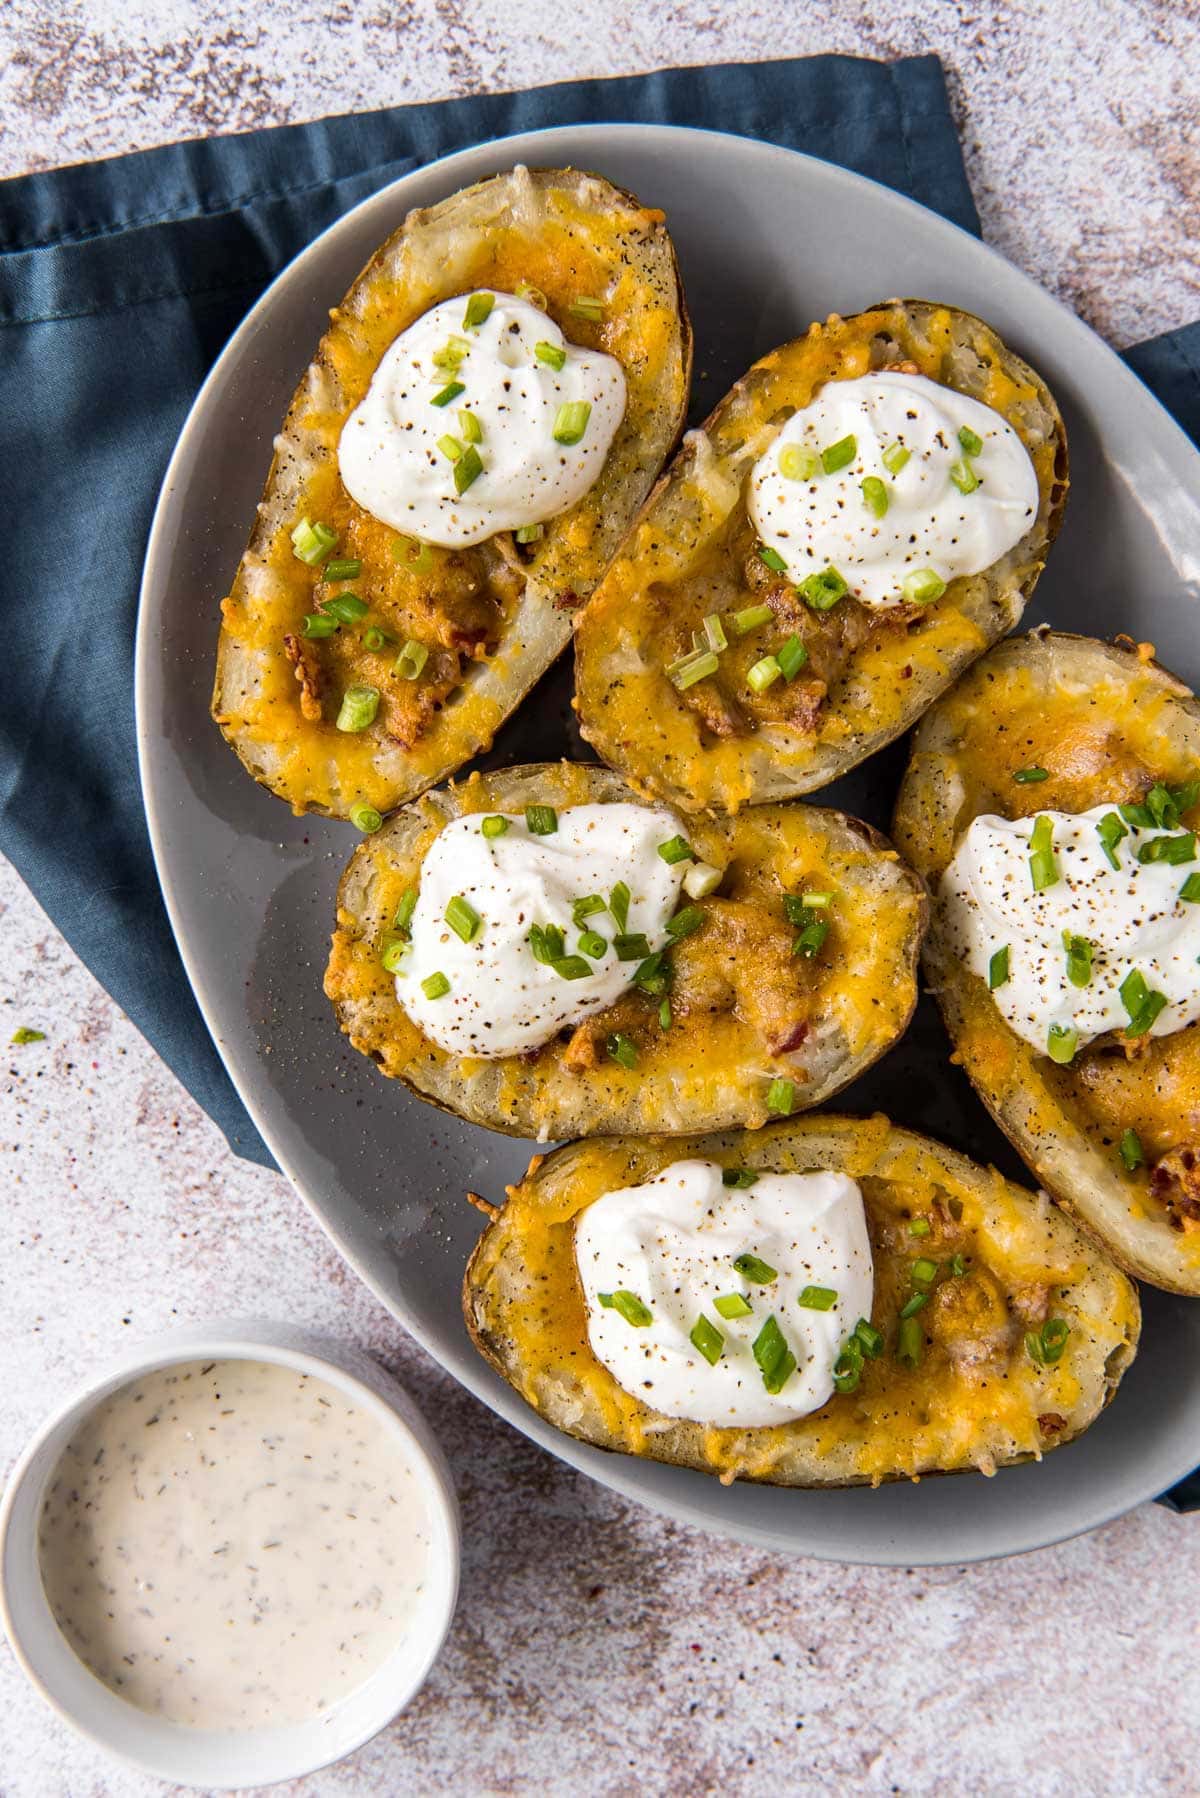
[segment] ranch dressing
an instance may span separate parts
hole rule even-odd
[[[39,1557],[46,1597],[64,1636],[92,1673],[120,1697],[166,1721],[209,1729],[245,1729],[302,1722],[328,1710],[372,1675],[414,1622],[429,1564],[432,1528],[420,1474],[386,1426],[335,1387],[292,1368],[248,1360],[175,1365],[144,1376],[116,1392],[89,1417],[66,1448],[47,1490],[39,1528]]]

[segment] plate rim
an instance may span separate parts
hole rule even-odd
[[[943,232],[970,245],[970,254],[988,260],[1041,305],[1052,307],[1091,357],[1099,347],[1122,377],[1152,402],[1153,412],[1200,471],[1200,453],[1174,417],[1115,350],[1063,302],[982,239],[908,195],[841,165],[763,139],[701,127],[599,120],[532,130],[487,140],[424,163],[364,196],[306,245],[275,275],[224,345],[190,405],[165,471],[149,531],[138,600],[134,688],[138,774],[155,869],[180,958],[210,1037],[239,1097],[282,1173],[339,1253],[385,1309],[433,1360],[472,1395],[549,1453],[610,1489],[664,1517],[759,1548],[846,1565],[935,1566],[975,1564],[1050,1547],[1103,1526],[1147,1501],[1192,1470],[1197,1450],[1183,1447],[1179,1469],[1151,1489],[1114,1480],[1112,1496],[1080,1519],[1066,1516],[1048,1530],[1014,1518],[1013,1537],[1006,1545],[954,1552],[953,1544],[915,1556],[883,1534],[851,1554],[735,1517],[715,1519],[684,1496],[644,1489],[637,1468],[626,1471],[627,1458],[574,1440],[546,1423],[480,1360],[437,1348],[414,1318],[343,1239],[343,1233],[295,1171],[287,1144],[263,1116],[252,1078],[240,1078],[222,1036],[218,1008],[206,1002],[204,972],[181,916],[181,896],[172,875],[154,761],[160,737],[151,724],[158,607],[168,591],[159,571],[169,562],[171,529],[181,471],[228,363],[236,361],[272,310],[282,288],[302,278],[306,264],[317,259],[331,238],[359,225],[374,210],[389,212],[408,186],[470,168],[457,187],[523,160],[535,166],[590,166],[590,156],[575,163],[557,147],[600,133],[620,138],[658,141],[679,149],[695,138],[710,140],[778,163],[793,180],[798,172],[842,188],[851,196],[865,187],[920,222],[922,232]],[[543,143],[558,151],[554,164],[537,161]]]

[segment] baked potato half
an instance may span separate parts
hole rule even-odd
[[[689,820],[687,834],[698,859],[724,873],[717,891],[695,901],[703,921],[670,951],[669,1028],[661,1024],[662,983],[647,993],[636,987],[531,1052],[487,1060],[448,1053],[422,1033],[397,998],[396,979],[382,966],[399,904],[420,885],[423,859],[445,825],[468,814],[521,814],[528,807],[642,803],[617,775],[596,766],[564,763],[505,769],[430,793],[401,810],[356,849],[343,877],[325,987],[345,1034],[389,1076],[403,1079],[418,1095],[490,1129],[545,1140],[614,1131],[670,1132],[764,1123],[773,1110],[805,1109],[823,1102],[895,1044],[906,1027],[917,999],[916,964],[927,915],[926,891],[882,836],[846,814],[799,805],[756,808],[737,819]],[[830,895],[817,937],[796,953],[797,929],[782,901],[801,889]],[[618,1037],[634,1050],[627,1066],[611,1057]]]
[[[1135,1286],[1049,1200],[885,1119],[812,1116],[761,1131],[688,1139],[593,1139],[536,1158],[484,1230],[466,1269],[463,1303],[467,1327],[482,1356],[542,1417],[570,1435],[601,1447],[735,1478],[804,1487],[859,1485],[976,1468],[985,1472],[1042,1455],[1081,1434],[1107,1404],[1136,1350],[1141,1317]],[[790,1173],[822,1170],[850,1175],[862,1191],[874,1264],[873,1324],[883,1352],[863,1360],[860,1383],[804,1418],[754,1429],[718,1428],[662,1415],[625,1390],[591,1350],[575,1249],[576,1221],[602,1194],[641,1183],[686,1155],[731,1168]],[[937,1264],[927,1304],[917,1312],[917,1365],[901,1364],[897,1354],[898,1317],[910,1300],[915,1256]],[[1036,1342],[1052,1317],[1059,1360],[1036,1359]]]
[[[517,167],[410,216],[374,255],[338,307],[286,415],[248,546],[223,605],[212,716],[251,774],[295,809],[346,816],[362,805],[384,813],[452,772],[490,744],[496,729],[570,640],[572,608],[590,594],[679,434],[690,388],[691,335],[672,246],[662,217],[596,174]],[[533,291],[568,343],[614,357],[625,375],[626,409],[594,486],[528,543],[507,530],[467,547],[445,548],[407,538],[355,503],[339,475],[338,440],[392,342],[435,304],[482,289]],[[303,620],[346,592],[362,604],[361,620],[314,639]],[[294,553],[292,532],[303,519],[320,521],[337,539],[331,555],[311,566]],[[337,729],[341,696],[359,686],[378,693],[377,712],[365,730]],[[396,669],[397,648],[413,642],[426,657],[417,676]],[[350,588],[327,572],[339,564],[358,567]]]
[[[1034,1050],[1003,1018],[985,980],[971,973],[950,942],[945,900],[936,897],[924,963],[959,1060],[989,1110],[1042,1183],[1132,1274],[1170,1290],[1200,1295],[1200,1023],[1157,1036],[1114,1031],[1095,1038],[1065,1066]],[[1039,632],[998,645],[921,721],[894,815],[896,840],[935,890],[967,826],[981,813],[1014,819],[1054,810],[1079,813],[1101,805],[1139,804],[1159,784],[1180,789],[1200,776],[1200,707],[1190,689],[1152,660],[1152,646]],[[1200,825],[1200,807],[1193,805],[1180,821],[1192,831]]]
[[[1067,491],[1067,443],[1059,408],[1044,382],[979,319],[947,306],[911,299],[882,303],[848,319],[835,316],[757,362],[678,452],[576,624],[577,706],[585,739],[635,785],[689,811],[781,800],[820,788],[876,752],[907,728],[969,663],[1018,623],[1059,525]],[[806,601],[777,556],[763,552],[748,506],[752,473],[791,418],[832,382],[895,372],[919,374],[989,407],[1013,428],[1033,463],[1038,495],[1035,515],[1015,545],[981,573],[953,578],[934,602],[871,607],[852,598]],[[727,645],[712,656],[713,672],[680,690],[667,673],[703,636],[712,615],[725,619]],[[800,670],[757,691],[755,670],[790,638]],[[757,615],[763,622],[737,636],[732,624]],[[886,509],[883,481],[875,480],[876,496]],[[861,508],[857,491],[846,503]]]

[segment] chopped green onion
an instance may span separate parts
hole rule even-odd
[[[463,329],[477,328],[485,322],[492,312],[495,302],[494,296],[488,292],[475,292],[468,300],[464,314]]]
[[[857,442],[854,435],[848,435],[829,446],[821,452],[821,464],[826,474],[834,474],[850,464],[857,456]]]
[[[589,963],[582,955],[574,954],[557,958],[550,964],[557,975],[569,981],[591,976],[594,971]]]
[[[917,1237],[925,1237],[931,1233],[931,1226],[929,1218],[918,1216],[911,1220],[908,1227],[908,1234]]]
[[[469,340],[452,333],[445,344],[433,354],[432,360],[436,368],[448,371],[456,371],[462,362],[470,352],[471,346]]]
[[[475,445],[469,445],[454,464],[454,484],[458,494],[464,493],[483,472],[483,464]]]
[[[670,1029],[672,1021],[672,1012],[669,998],[663,998],[658,1010],[658,1019],[660,1026],[664,1031]]]
[[[580,952],[594,960],[602,958],[606,953],[608,946],[607,940],[597,932],[589,929],[580,933],[577,946]]]
[[[421,983],[422,990],[427,999],[435,1000],[444,996],[450,991],[450,983],[444,972],[438,971],[425,978]]]
[[[994,952],[989,961],[988,974],[988,988],[993,991],[1007,983],[1010,977],[1010,946],[1006,945]]]
[[[1099,820],[1096,827],[1098,836],[1105,854],[1112,868],[1119,871],[1121,864],[1115,851],[1118,843],[1129,834],[1118,813],[1114,811],[1106,814]]]
[[[803,1308],[823,1312],[830,1310],[836,1302],[838,1295],[836,1289],[807,1284],[801,1292],[797,1302]]]
[[[544,536],[545,526],[541,523],[519,526],[515,532],[515,538],[518,543],[525,544],[540,540]]]
[[[326,599],[323,603],[323,610],[340,622],[349,624],[357,622],[367,615],[369,607],[358,595],[348,592],[343,592]]]
[[[747,672],[747,682],[752,691],[759,694],[765,691],[782,675],[782,669],[775,655],[768,655],[755,663]]]
[[[648,957],[635,971],[633,978],[634,984],[648,996],[657,997],[666,993],[672,978],[672,970],[664,949],[660,950]]]
[[[958,441],[967,456],[977,456],[982,452],[983,444],[982,440],[977,433],[968,426],[962,426],[958,432]]]
[[[1077,1052],[1079,1043],[1079,1032],[1075,1028],[1052,1024],[1049,1029],[1047,1041],[1047,1052],[1051,1060],[1060,1065],[1069,1065],[1073,1060]]]
[[[822,613],[832,609],[848,592],[848,584],[838,570],[831,564],[824,569],[812,574],[800,583],[797,590],[804,601],[812,610]]]
[[[1146,1034],[1168,1002],[1166,995],[1150,989],[1140,971],[1134,969],[1126,978],[1119,989],[1120,997],[1130,1017],[1130,1022],[1125,1031],[1126,1039],[1132,1039]]]
[[[914,1316],[900,1319],[897,1335],[896,1354],[899,1363],[914,1371],[919,1365],[922,1357],[924,1342],[924,1333],[921,1326]]]
[[[357,579],[361,572],[361,559],[343,559],[327,561],[323,570],[323,578],[328,581],[336,581],[346,579]]]
[[[794,1109],[795,1099],[795,1085],[790,1079],[778,1078],[773,1079],[768,1090],[766,1103],[768,1112],[775,1115],[789,1116]]]
[[[430,403],[435,407],[444,408],[466,391],[465,384],[460,381],[452,381],[437,392],[431,399]],[[440,448],[444,440],[439,440]]]
[[[515,295],[540,310],[547,311],[547,298],[543,291],[530,283],[523,280],[516,285]]]
[[[732,614],[728,621],[738,637],[745,636],[758,627],[771,621],[774,615],[770,607],[763,604],[742,609]]]
[[[711,651],[696,652],[673,665],[674,671],[668,670],[669,677],[678,691],[685,691],[699,681],[718,671],[719,663],[717,655]]]
[[[349,814],[350,820],[363,834],[372,834],[380,829],[383,821],[382,816],[378,810],[364,803],[359,803],[352,807]]]
[[[691,899],[701,899],[708,896],[719,887],[724,877],[725,869],[697,860],[685,873],[683,881],[683,889]]]
[[[416,575],[428,573],[432,567],[434,559],[430,546],[419,540],[399,535],[392,543],[392,556],[406,572]]]
[[[928,1303],[929,1295],[927,1291],[921,1291],[912,1294],[902,1307],[899,1313],[899,1317],[902,1321],[914,1316]]]
[[[1092,973],[1093,945],[1086,938],[1064,931],[1063,940],[1066,957],[1066,972],[1071,985],[1081,988],[1087,987],[1091,983]]]
[[[704,923],[704,912],[697,906],[693,905],[685,907],[673,916],[666,924],[666,930],[673,940],[677,942],[694,933]]]
[[[410,888],[405,891],[398,903],[393,922],[393,928],[399,931],[408,932],[417,901],[418,893],[416,888]]]
[[[1193,831],[1176,835],[1160,835],[1139,847],[1137,858],[1141,865],[1163,862],[1168,865],[1180,865],[1196,859],[1196,836]]]
[[[752,1352],[762,1374],[764,1386],[769,1393],[777,1393],[796,1369],[796,1360],[789,1348],[775,1317],[771,1314],[752,1343]]]
[[[1138,1132],[1132,1128],[1127,1128],[1121,1138],[1119,1148],[1121,1158],[1126,1170],[1131,1172],[1145,1164],[1145,1156]]]
[[[386,972],[394,975],[400,971],[404,956],[407,954],[410,945],[405,939],[395,939],[386,945],[380,957],[381,964]]]
[[[545,341],[536,342],[534,349],[535,357],[540,361],[558,371],[564,367],[567,359],[566,349]]]
[[[761,1285],[773,1283],[778,1277],[778,1271],[759,1257],[750,1252],[745,1252],[734,1259],[732,1264],[735,1270],[752,1283]]]
[[[964,496],[973,492],[979,487],[979,480],[969,461],[965,457],[955,461],[950,467],[949,474],[952,483]]]
[[[807,921],[792,945],[792,953],[812,960],[822,949],[830,931],[830,922],[823,917],[810,915]]]
[[[379,690],[371,686],[351,685],[344,693],[335,728],[346,733],[358,733],[366,729],[373,721],[377,713],[380,697]]]
[[[628,911],[631,898],[630,888],[623,881],[619,881],[614,886],[610,895],[608,908],[616,923],[620,932],[625,932],[628,921]]]
[[[478,418],[473,412],[468,409],[462,408],[457,411],[457,418],[463,441],[468,444],[481,442],[483,437],[482,427]]]
[[[1124,803],[1119,806],[1120,815],[1130,825],[1137,828],[1154,828],[1158,822],[1148,804]]]
[[[496,839],[507,833],[511,822],[507,817],[500,815],[488,815],[483,818],[480,825],[480,832],[487,839]]]
[[[732,1293],[716,1297],[713,1302],[714,1308],[721,1317],[729,1321],[752,1314],[752,1306],[745,1296],[739,1293]]]
[[[28,1026],[19,1026],[10,1040],[11,1044],[20,1046],[46,1040],[46,1033]]]
[[[957,1277],[964,1277],[966,1270],[966,1262],[961,1252],[956,1252],[951,1257],[947,1265],[950,1275]]]
[[[338,620],[323,612],[304,616],[301,635],[309,639],[319,639],[326,638],[334,634],[338,628]]]
[[[1187,877],[1179,891],[1178,898],[1183,901],[1191,903],[1200,903],[1200,872],[1194,872]]]
[[[815,476],[820,465],[817,453],[796,443],[789,443],[780,449],[777,460],[780,473],[788,480],[797,481],[807,481]]]
[[[836,1391],[843,1395],[853,1393],[860,1384],[863,1366],[863,1345],[853,1332],[843,1345],[833,1367],[833,1383]]]
[[[553,965],[555,961],[565,957],[565,943],[562,930],[558,926],[551,924],[544,926],[534,924],[530,929],[527,938],[534,958],[543,965]]]
[[[598,1298],[601,1305],[607,1308],[616,1310],[631,1326],[638,1328],[648,1327],[653,1320],[651,1309],[637,1295],[626,1289],[619,1289],[609,1293],[598,1293]]]
[[[1070,1326],[1065,1318],[1048,1318],[1042,1325],[1040,1332],[1026,1333],[1025,1344],[1028,1355],[1037,1365],[1054,1365],[1061,1359],[1070,1333]]]
[[[1041,892],[1056,884],[1060,876],[1058,863],[1053,846],[1053,820],[1043,813],[1036,818],[1031,832],[1029,865],[1032,884],[1035,891]]]
[[[682,835],[678,834],[657,846],[657,854],[670,866],[686,860],[694,861],[696,857],[692,847]]]
[[[945,592],[947,584],[934,569],[928,567],[908,574],[901,580],[901,590],[903,597],[907,602],[915,604],[928,604],[940,599]]]
[[[608,1038],[606,1046],[607,1052],[612,1059],[628,1071],[637,1067],[638,1055],[636,1045],[626,1036],[621,1033],[616,1033]]]
[[[580,297],[569,304],[568,311],[574,317],[591,322],[598,322],[602,319],[604,310],[603,303],[598,299],[590,297]]]
[[[436,445],[441,454],[453,463],[457,463],[464,454],[464,447],[460,441],[452,435],[447,434],[438,439]]]
[[[1147,794],[1143,805],[1122,805],[1119,809],[1129,823],[1145,828],[1154,827],[1171,831],[1178,826],[1184,812],[1192,807],[1200,795],[1200,782],[1191,782],[1177,788],[1169,788],[1157,781]]]
[[[706,1361],[711,1365],[715,1365],[722,1355],[724,1346],[724,1337],[705,1316],[701,1313],[692,1329],[689,1338],[692,1344]]]
[[[388,633],[376,626],[371,626],[363,634],[364,647],[370,652],[379,653],[395,640]]]
[[[894,476],[898,475],[911,457],[911,452],[897,440],[887,447],[882,453],[881,461],[888,472]]]
[[[547,805],[530,805],[525,808],[525,818],[528,830],[534,835],[548,835],[556,833],[558,828],[558,817],[555,808]]]
[[[884,518],[889,507],[889,497],[886,485],[878,476],[868,476],[861,482],[860,487],[864,503],[869,511],[877,518]]]
[[[631,934],[619,933],[613,937],[613,946],[619,961],[625,962],[634,961],[642,962],[650,953],[648,940],[644,933],[635,933]]]
[[[809,658],[807,647],[798,635],[793,634],[776,653],[775,659],[780,671],[786,680],[791,681],[807,663]]]
[[[757,547],[757,552],[762,562],[771,570],[776,573],[783,574],[787,573],[787,564],[782,555],[773,548],[760,542]]]
[[[415,640],[410,639],[404,644],[396,661],[393,665],[393,673],[407,680],[412,681],[418,679],[428,660],[429,654],[428,648]]]
[[[337,543],[337,533],[330,527],[318,521],[314,523],[304,516],[290,534],[294,556],[309,566],[316,566],[328,556]]]
[[[702,626],[709,650],[720,653],[728,647],[728,639],[720,615],[714,612],[705,616],[702,622]]]
[[[590,403],[582,401],[574,401],[561,404],[556,414],[552,435],[555,442],[565,446],[577,445],[585,434],[592,409]]]
[[[913,1263],[910,1272],[914,1283],[928,1285],[936,1278],[937,1270],[937,1264],[926,1257],[921,1257]]]
[[[1043,767],[1034,765],[1025,767],[1015,771],[1012,777],[1016,784],[1034,784],[1042,782],[1049,778],[1049,771]]]
[[[878,1358],[882,1353],[884,1346],[884,1338],[881,1332],[877,1329],[866,1318],[860,1318],[856,1323],[853,1335],[861,1344],[863,1352],[871,1358]]]
[[[447,904],[444,915],[444,920],[461,940],[468,944],[472,942],[478,934],[482,923],[481,916],[467,900],[460,895],[455,895]]]
[[[819,891],[813,890],[807,890],[798,897],[803,912],[813,909],[824,909],[830,906],[835,898],[834,890]],[[789,909],[789,915],[794,923],[803,920],[796,918]],[[792,896],[785,897],[785,905]]]
[[[582,927],[587,918],[607,909],[604,899],[599,895],[593,895],[580,898],[572,903],[572,911],[573,921],[577,927]]]
[[[757,1172],[744,1168],[733,1168],[725,1167],[722,1172],[722,1183],[725,1187],[739,1189],[747,1189],[756,1184],[760,1176]]]

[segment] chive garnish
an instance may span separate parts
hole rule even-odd
[[[368,686],[352,685],[344,693],[336,722],[336,729],[348,733],[358,733],[369,727],[377,713],[380,696],[379,689]]]
[[[368,613],[369,607],[359,596],[348,592],[343,592],[323,600],[322,609],[340,622],[348,624],[359,622]]]
[[[901,580],[901,592],[904,599],[910,603],[919,604],[930,604],[942,597],[946,590],[947,582],[933,569],[928,567],[923,569],[912,571]]]
[[[859,1318],[852,1336],[861,1344],[864,1354],[877,1359],[882,1353],[884,1346],[884,1336],[867,1319]]]
[[[468,300],[464,314],[463,329],[477,328],[485,322],[492,312],[495,302],[494,296],[488,292],[478,292],[471,295]]]
[[[379,653],[395,641],[392,637],[378,626],[370,626],[363,634],[363,642],[365,649],[372,653]]]
[[[1137,1038],[1147,1033],[1168,1002],[1167,995],[1149,988],[1143,975],[1134,968],[1119,987],[1119,994],[1130,1018],[1125,1033],[1127,1039]]]
[[[775,655],[767,655],[752,665],[746,674],[747,684],[753,692],[760,694],[766,691],[774,682],[782,676],[782,668]]]
[[[1079,1047],[1079,1033],[1076,1028],[1053,1024],[1049,1028],[1047,1040],[1047,1053],[1052,1061],[1060,1065],[1068,1065],[1073,1061]]]
[[[982,440],[977,433],[968,426],[962,426],[958,432],[958,440],[965,453],[970,456],[976,456],[981,453],[983,446]]]
[[[775,1115],[790,1115],[794,1108],[795,1098],[795,1087],[793,1081],[783,1078],[774,1078],[771,1083],[767,1095],[767,1111]]]
[[[659,1006],[658,1017],[660,1028],[665,1031],[670,1029],[672,1021],[672,1010],[669,998],[663,998]]]
[[[937,1264],[925,1256],[913,1262],[910,1272],[912,1280],[917,1284],[928,1285],[935,1280],[937,1273]]]
[[[418,679],[428,660],[429,650],[425,645],[411,639],[405,642],[393,666],[393,673],[402,678],[411,681]]]
[[[460,457],[454,462],[453,475],[456,492],[460,494],[466,491],[483,472],[483,463],[476,448],[471,443],[464,450]]]
[[[450,990],[450,983],[443,971],[436,971],[421,982],[422,990],[428,1000],[435,1000],[446,995]]]
[[[1006,945],[994,952],[989,961],[988,974],[988,988],[993,991],[1006,984],[1010,977],[1010,946]]]
[[[469,944],[474,940],[480,929],[482,922],[481,916],[463,896],[455,895],[447,904],[444,915],[444,920],[461,940]]]
[[[592,930],[585,930],[579,936],[577,946],[580,953],[594,960],[602,958],[606,953],[608,946],[607,940],[597,932]]]
[[[752,1314],[752,1306],[745,1296],[738,1292],[719,1296],[714,1299],[714,1308],[721,1317],[727,1320],[737,1319]]]
[[[797,1301],[800,1307],[821,1312],[829,1311],[837,1301],[837,1290],[814,1285],[806,1285],[800,1293]]]
[[[630,888],[623,881],[619,881],[614,887],[610,895],[608,908],[616,923],[619,931],[624,933],[627,927],[629,906],[631,898]]]
[[[894,476],[898,475],[911,457],[911,452],[898,441],[888,446],[882,453],[881,461],[888,472]]]
[[[291,535],[294,556],[309,566],[315,566],[327,558],[337,543],[337,533],[330,527],[319,521],[314,523],[304,516],[292,530]]]
[[[677,942],[694,933],[704,923],[704,913],[700,907],[692,905],[685,907],[673,916],[666,924],[666,930],[673,940]]]
[[[604,899],[599,895],[590,895],[575,900],[572,904],[572,913],[573,921],[577,927],[582,927],[588,917],[607,909]]]
[[[439,408],[445,408],[455,399],[466,391],[465,384],[460,381],[451,381],[431,397],[430,404]]]
[[[1133,1128],[1127,1128],[1121,1138],[1119,1148],[1121,1158],[1126,1170],[1131,1172],[1145,1164],[1145,1157],[1139,1135]]]
[[[1107,859],[1113,869],[1119,871],[1121,864],[1116,852],[1116,845],[1130,833],[1116,811],[1105,814],[1099,821],[1096,827],[1098,836]]]
[[[357,579],[361,572],[361,559],[349,559],[331,560],[326,563],[323,572],[323,578],[328,581],[336,581],[346,579]]]
[[[691,846],[683,836],[678,834],[657,846],[657,854],[670,866],[685,860],[696,860],[695,854]]]
[[[831,610],[848,592],[848,584],[838,570],[831,564],[824,569],[811,574],[799,584],[797,591],[809,608],[819,613]]]
[[[796,1358],[789,1348],[775,1317],[771,1314],[752,1343],[752,1352],[762,1374],[765,1389],[772,1394],[779,1392],[796,1368]]]
[[[958,491],[964,495],[974,492],[979,486],[979,480],[969,460],[964,456],[952,463],[949,472],[949,478]]]
[[[608,1293],[597,1293],[600,1304],[606,1308],[615,1310],[627,1323],[636,1328],[647,1328],[653,1321],[652,1311],[637,1295],[626,1289],[618,1289]]]
[[[399,972],[404,957],[407,953],[410,945],[404,939],[395,939],[386,945],[380,957],[381,964],[388,973],[395,974]]]
[[[864,1349],[856,1331],[845,1341],[833,1367],[833,1384],[836,1391],[843,1395],[853,1393],[860,1383],[862,1374]]]
[[[826,474],[834,474],[850,464],[857,456],[857,443],[855,435],[848,435],[829,446],[821,452],[821,464]]]
[[[556,958],[551,964],[554,972],[563,979],[574,980],[591,976],[594,971],[589,963],[582,955],[572,954]]]
[[[1086,988],[1091,983],[1093,968],[1093,946],[1089,940],[1064,930],[1063,941],[1066,957],[1066,973],[1071,984],[1079,988]]]
[[[555,442],[565,446],[573,446],[579,443],[585,435],[592,408],[588,402],[574,401],[561,404],[556,414],[552,435]]]
[[[747,1189],[756,1184],[759,1178],[758,1173],[752,1170],[743,1168],[727,1168],[722,1170],[722,1184],[727,1188]]]
[[[1030,1359],[1039,1365],[1054,1365],[1061,1359],[1070,1333],[1070,1326],[1065,1318],[1048,1318],[1042,1325],[1040,1331],[1026,1333],[1025,1346]]]
[[[920,1364],[924,1343],[924,1334],[920,1324],[914,1316],[900,1319],[897,1333],[896,1354],[897,1360],[904,1366],[914,1371]]]
[[[722,1355],[724,1346],[724,1339],[721,1332],[701,1313],[692,1329],[689,1338],[692,1344],[706,1361],[711,1365],[715,1365]]]
[[[753,1284],[763,1285],[772,1283],[779,1277],[776,1269],[751,1252],[744,1252],[733,1260],[734,1269]]]
[[[488,815],[483,818],[480,825],[481,834],[487,839],[492,840],[503,836],[509,829],[509,819],[501,815]]]
[[[1196,836],[1193,831],[1176,835],[1161,835],[1150,840],[1138,849],[1137,858],[1140,864],[1164,863],[1168,865],[1180,865],[1196,859]]]
[[[574,317],[591,322],[598,322],[602,319],[604,310],[602,301],[593,297],[580,297],[569,304],[568,311]]]
[[[304,617],[301,634],[308,639],[322,639],[332,636],[338,628],[338,620],[323,612],[309,614]]]
[[[1060,876],[1058,864],[1053,845],[1053,820],[1043,813],[1035,819],[1030,839],[1029,869],[1034,890],[1040,892],[1046,890],[1056,884]]]
[[[393,922],[393,928],[399,931],[408,932],[417,901],[418,894],[416,888],[410,888],[405,891],[398,903]]]
[[[899,1316],[902,1321],[914,1316],[928,1303],[929,1295],[928,1291],[919,1291],[911,1295],[900,1310]]]
[[[561,370],[567,359],[566,349],[545,341],[540,341],[534,345],[535,358],[556,370]]]
[[[788,480],[805,481],[812,479],[817,473],[820,463],[819,458],[815,452],[798,444],[790,443],[780,449],[777,460],[780,473]]]
[[[728,621],[736,636],[741,637],[747,635],[753,630],[771,621],[774,615],[770,607],[764,604],[741,609],[730,615]]]
[[[699,649],[671,664],[667,669],[668,677],[677,690],[681,692],[718,671],[719,661],[717,654],[711,650]]]
[[[1200,872],[1194,872],[1187,877],[1179,891],[1178,898],[1183,901],[1194,903],[1200,903]]]
[[[908,1226],[908,1234],[920,1238],[927,1236],[931,1233],[931,1226],[929,1218],[919,1216],[911,1219]]]
[[[809,659],[807,647],[798,635],[792,635],[776,653],[775,659],[784,678],[790,682]]]
[[[10,1040],[11,1044],[20,1046],[46,1040],[46,1033],[31,1027],[19,1026]]]
[[[627,1070],[633,1070],[638,1064],[638,1054],[636,1045],[626,1036],[621,1033],[616,1033],[607,1038],[606,1049],[611,1059]]]
[[[863,501],[869,511],[877,518],[882,518],[886,515],[889,505],[889,497],[886,485],[878,476],[867,476],[860,485]]]
[[[520,544],[529,544],[540,540],[544,536],[545,528],[543,522],[519,526],[514,533],[516,542]]]
[[[1042,782],[1049,778],[1049,771],[1043,767],[1035,765],[1031,765],[1015,771],[1012,777],[1016,784],[1034,784]]]
[[[625,962],[634,961],[642,962],[650,953],[648,940],[644,933],[617,933],[613,939],[613,946],[619,961]]]
[[[556,809],[547,805],[530,805],[525,808],[525,818],[528,830],[535,835],[553,835],[558,829],[558,819]]]
[[[364,803],[360,803],[352,807],[349,814],[350,820],[363,834],[373,834],[381,828],[383,820],[382,816],[378,810]]]
[[[773,572],[784,575],[787,571],[787,563],[781,554],[772,547],[759,542],[757,552],[762,562]]]

